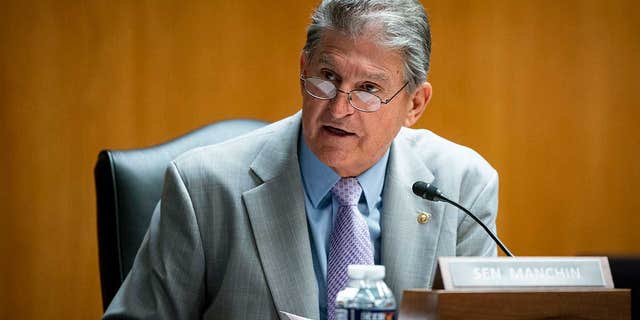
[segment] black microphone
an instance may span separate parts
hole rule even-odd
[[[413,184],[412,189],[415,194],[420,197],[432,201],[441,201],[449,203],[460,209],[482,226],[483,228],[500,248],[507,256],[512,257],[514,256],[490,229],[478,218],[472,213],[468,210],[457,203],[449,199],[435,186],[429,183],[418,181]]]

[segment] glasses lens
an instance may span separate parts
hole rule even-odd
[[[336,95],[336,87],[332,82],[316,78],[310,77],[305,79],[305,88],[308,93],[313,96],[317,98],[324,99],[333,99]]]
[[[352,105],[361,110],[368,111],[375,111],[379,109],[381,105],[381,100],[376,96],[372,94],[364,91],[355,90],[351,92],[351,101]]]

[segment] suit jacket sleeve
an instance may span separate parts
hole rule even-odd
[[[166,171],[164,189],[160,209],[156,208],[151,220],[149,229],[138,252],[132,269],[105,314],[103,319],[199,319],[203,304],[205,288],[204,273],[204,257],[201,237],[198,224],[190,196],[175,164],[172,162]]]
[[[457,240],[456,255],[461,256],[493,256],[497,255],[497,250],[496,245],[490,236],[486,233],[484,229],[470,217],[460,211],[460,214],[464,215],[458,227]],[[496,230],[496,218],[498,206],[498,175],[496,171],[492,169],[488,177],[484,179],[484,183],[480,183],[480,190],[468,209],[473,213],[491,229],[495,234]],[[473,182],[478,184],[478,181]]]

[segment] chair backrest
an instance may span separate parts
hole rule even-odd
[[[631,312],[632,316],[631,319],[640,319],[640,256],[609,256],[608,259],[614,284],[616,288],[624,288],[631,289]]]
[[[94,170],[97,204],[97,218],[100,272],[103,308],[107,308],[132,266],[135,256],[145,234],[153,211],[161,196],[165,169],[170,161],[186,151],[196,147],[218,143],[263,126],[267,123],[257,120],[236,119],[218,122],[198,129],[168,142],[147,148],[128,150],[104,150],[100,152]]]

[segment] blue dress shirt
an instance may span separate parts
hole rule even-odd
[[[327,319],[327,304],[326,287],[328,248],[329,238],[338,208],[338,200],[334,201],[330,191],[341,177],[318,159],[305,143],[304,138],[300,135],[298,145],[299,161],[305,196],[305,206],[311,241],[313,264],[319,291],[320,319]],[[370,235],[374,250],[374,260],[376,264],[380,264],[380,243],[381,233],[380,218],[382,211],[382,193],[389,153],[389,149],[385,154],[376,164],[360,175],[357,178],[363,190],[358,206],[359,210],[363,215],[368,225]]]

